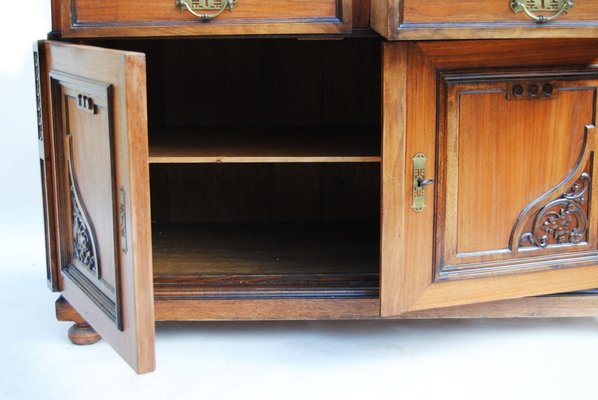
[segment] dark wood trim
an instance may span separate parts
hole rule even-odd
[[[379,297],[379,274],[324,274],[318,275],[296,274],[286,275],[209,275],[187,276],[161,276],[155,277],[154,292],[156,300],[226,300],[289,299],[370,299]]]
[[[538,28],[537,24],[529,22],[519,23],[476,22],[466,23],[400,23],[388,39],[393,40],[435,40],[458,39],[532,39],[557,37],[562,38],[588,38],[595,37],[598,33],[598,23],[591,21],[579,21],[575,22],[565,21],[552,21],[549,26]]]
[[[51,7],[52,27],[52,31],[57,32],[61,31],[61,0],[51,0]]]
[[[116,302],[99,290],[95,284],[90,281],[87,277],[76,268],[69,264],[69,265],[62,269],[63,276],[69,279],[101,310],[106,314],[106,316],[116,324],[119,330],[123,331],[122,320],[122,314]]]
[[[336,35],[343,35],[351,32],[344,27],[345,24],[337,20],[322,19],[315,22],[306,23],[298,21],[294,23],[282,22],[270,22],[266,24],[258,23],[251,25],[234,25],[224,26],[205,33],[197,30],[194,25],[158,26],[117,26],[113,24],[109,26],[92,26],[79,24],[62,33],[62,38],[105,38],[128,37],[205,37],[238,36],[249,37],[246,35],[264,35],[267,29],[269,37],[284,35],[293,37],[297,35],[317,35],[321,34]]]

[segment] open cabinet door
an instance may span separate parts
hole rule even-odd
[[[155,369],[154,342],[155,331],[153,307],[149,189],[145,62],[143,54],[52,42],[40,42],[38,48],[41,100],[51,120],[45,130],[46,153],[45,160],[53,176],[44,181],[52,183],[53,201],[47,203],[54,207],[55,221],[48,226],[56,227],[54,247],[58,255],[55,282],[62,294],[86,321],[140,374]]]
[[[383,212],[382,230],[381,315],[392,316],[413,311],[594,288],[598,287],[598,193],[596,120],[598,83],[598,40],[576,40],[572,41],[491,41],[388,43],[384,45]]]

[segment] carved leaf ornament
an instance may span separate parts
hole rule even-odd
[[[574,183],[572,187],[559,198],[550,202],[539,211],[534,219],[531,231],[522,234],[519,240],[519,247],[537,247],[544,248],[555,245],[572,244],[577,244],[585,239],[588,227],[588,220],[586,212],[582,206],[586,203],[586,198],[591,182],[591,176],[585,171],[578,180]]]

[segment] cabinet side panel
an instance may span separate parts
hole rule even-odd
[[[40,162],[40,171],[42,195],[42,202],[44,217],[44,225],[46,252],[46,277],[49,288],[53,291],[60,291],[60,275],[58,270],[57,253],[57,244],[56,203],[53,173],[54,173],[51,124],[49,122],[50,105],[47,81],[41,78],[47,75],[45,51],[43,43],[35,42],[33,51],[36,95],[38,139]]]

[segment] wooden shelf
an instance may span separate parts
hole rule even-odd
[[[252,298],[377,297],[379,290],[379,227],[375,224],[284,224],[153,224],[153,258],[155,289],[157,298]]]
[[[150,135],[149,163],[231,163],[332,162],[381,162],[379,128],[267,128],[263,129],[251,128],[206,128],[198,129],[178,128],[153,130]]]

